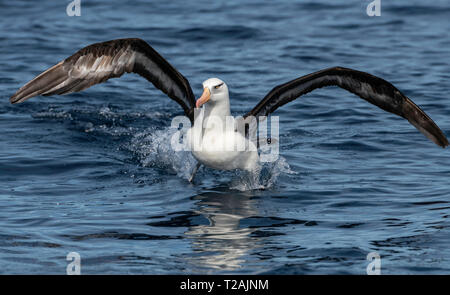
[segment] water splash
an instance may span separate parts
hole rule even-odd
[[[189,151],[175,151],[171,146],[171,139],[177,129],[168,127],[161,130],[157,130],[150,128],[135,134],[127,146],[127,149],[132,152],[139,162],[144,167],[154,167],[167,169],[185,179],[188,179],[197,162]]]
[[[188,180],[197,162],[190,151],[175,151],[171,146],[171,137],[178,131],[174,128],[169,127],[159,130],[149,128],[135,134],[126,148],[133,153],[139,163],[144,167],[153,167],[162,169],[166,169],[176,174],[184,179]],[[236,170],[234,176],[231,177],[230,189],[245,191],[271,188],[276,182],[278,178],[281,174],[294,174],[286,160],[280,156],[278,160],[272,163],[264,163],[251,172],[239,170]],[[206,173],[206,176],[216,177],[215,173],[208,171],[210,169],[203,169],[201,173]]]
[[[278,160],[274,162],[268,163],[264,163],[251,172],[238,170],[236,172],[236,177],[232,181],[230,188],[241,191],[257,190],[268,189],[273,187],[276,183],[280,175],[285,174],[297,174],[297,172],[291,170],[289,165],[284,157],[279,156]]]

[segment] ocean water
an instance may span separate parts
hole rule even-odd
[[[81,16],[67,17],[66,8],[70,1],[4,1],[0,2],[0,247],[0,274],[66,274],[68,252],[80,253],[82,274],[365,274],[370,251],[381,255],[381,274],[450,274],[450,164],[449,150],[437,147],[403,119],[382,111],[342,89],[330,88],[317,90],[281,108],[274,114],[280,117],[280,160],[266,167],[257,183],[236,171],[223,172],[202,168],[192,185],[186,179],[195,162],[187,152],[173,152],[168,143],[174,130],[170,128],[171,118],[182,114],[182,109],[138,75],[128,75],[68,96],[37,97],[17,106],[9,104],[8,98],[22,85],[44,70],[89,44],[117,38],[136,37],[146,40],[188,78],[197,98],[202,92],[201,82],[211,77],[222,78],[229,86],[233,115],[245,114],[275,85],[330,66],[343,66],[366,71],[390,81],[426,111],[446,134],[450,137],[450,7],[448,1],[381,1],[381,17],[368,17],[366,7],[370,1],[186,1],[81,1]]]

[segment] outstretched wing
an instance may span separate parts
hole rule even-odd
[[[124,73],[136,73],[142,76],[163,92],[182,106],[186,115],[193,121],[193,110],[195,106],[195,99],[188,80],[172,66],[146,42],[140,39],[132,38],[128,39],[120,39],[89,45],[39,75],[18,90],[10,99],[10,103],[19,103],[38,95],[66,94],[81,91],[93,85],[101,83],[111,78],[121,77]]]
[[[406,119],[428,138],[443,148],[449,145],[448,140],[440,129],[427,114],[416,105],[393,85],[385,80],[367,73],[342,67],[334,67],[315,72],[275,87],[248,113],[244,117],[254,116],[255,117],[266,116],[273,112],[279,107],[297,98],[318,88],[329,86],[338,86],[351,92],[386,111],[396,114]]]

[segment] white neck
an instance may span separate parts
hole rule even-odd
[[[231,115],[230,108],[230,103],[228,93],[224,93],[222,94],[216,94],[216,95],[221,97],[215,97],[214,100],[212,99],[207,103],[204,106],[205,110],[204,117],[205,119],[210,116],[216,116],[224,120],[226,116],[230,116]]]
[[[203,124],[202,128],[206,134],[208,132],[220,133],[224,132],[227,122],[226,116],[231,116],[230,108],[230,104],[229,100],[228,93],[221,93],[210,99],[204,106],[204,111]]]

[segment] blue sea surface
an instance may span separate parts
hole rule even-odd
[[[382,1],[381,16],[369,17],[365,10],[370,1],[363,0],[305,1],[115,1],[109,0],[81,1],[81,16],[68,17],[65,10],[70,1],[4,1],[0,2],[0,256],[0,274],[66,274],[68,252],[80,253],[82,274],[366,274],[368,253],[376,252],[381,256],[381,274],[450,274],[450,152],[433,144],[404,119],[383,111],[338,87],[317,90],[279,109],[273,114],[280,117],[280,159],[264,169],[259,184],[265,189],[259,189],[239,171],[224,172],[201,168],[193,185],[186,179],[195,162],[188,153],[172,151],[169,142],[174,130],[170,126],[172,118],[183,114],[182,109],[138,75],[127,75],[67,96],[36,97],[22,104],[11,105],[8,98],[30,79],[86,45],[111,39],[133,37],[144,39],[190,80],[196,98],[201,94],[203,81],[213,76],[225,80],[230,90],[232,114],[245,114],[276,85],[327,67],[342,66],[370,72],[391,82],[427,112],[446,134],[450,136],[450,7],[447,0],[428,1],[410,0]]]

